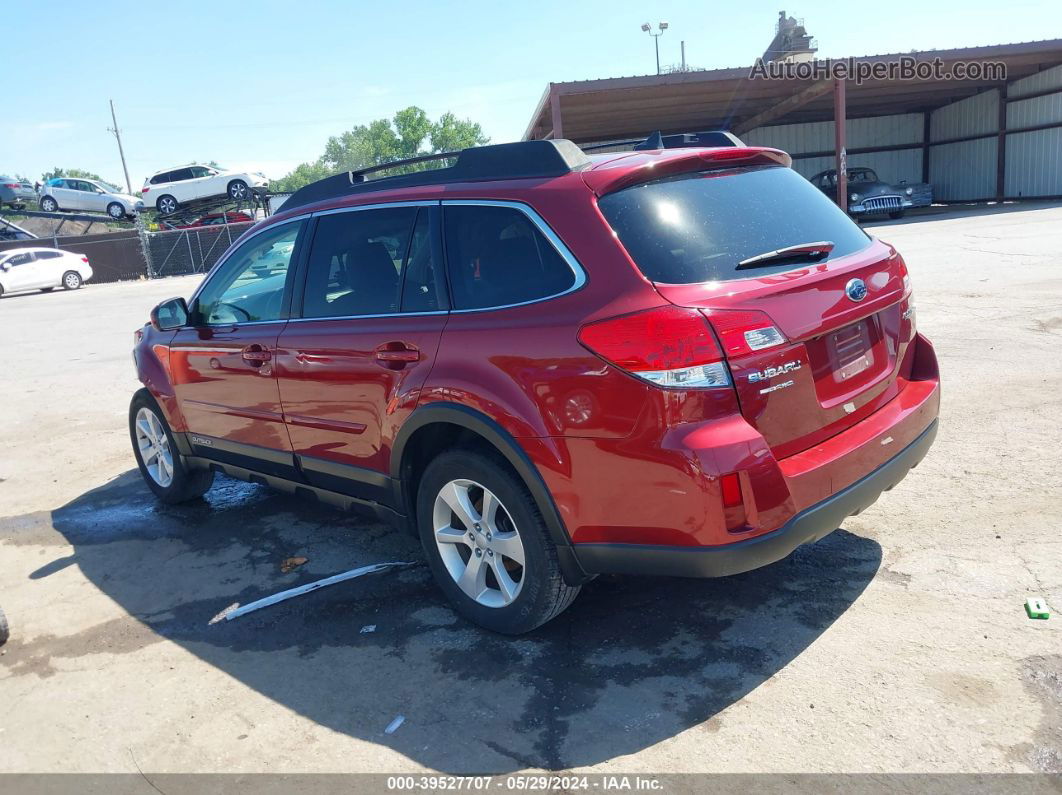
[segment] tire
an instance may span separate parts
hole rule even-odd
[[[159,500],[167,504],[178,504],[199,498],[211,487],[214,477],[213,469],[194,469],[187,466],[184,458],[178,451],[164,414],[151,394],[145,389],[141,389],[134,395],[130,405],[129,416],[130,439],[139,470],[146,484]],[[153,416],[153,422],[147,415]]]
[[[429,464],[420,480],[416,508],[418,532],[435,581],[461,616],[485,628],[511,636],[526,633],[553,619],[571,604],[581,588],[567,585],[561,573],[557,553],[536,503],[526,487],[501,458],[461,449],[442,454]],[[480,515],[487,492],[499,504],[493,521]],[[469,528],[449,506],[455,504],[461,505],[473,526]],[[479,574],[468,581],[468,592],[458,583],[461,576]],[[469,592],[479,592],[478,599]]]
[[[82,286],[83,282],[82,278],[77,271],[67,271],[62,278],[62,286],[67,290],[74,290],[78,289]]]
[[[247,201],[250,197],[250,192],[247,183],[242,180],[234,180],[228,184],[227,192],[229,197],[235,201]]]
[[[46,212],[56,212],[60,209],[56,200],[50,196],[46,196],[41,198],[39,205],[41,211]]]
[[[169,194],[165,194],[156,199],[156,208],[158,212],[164,215],[170,215],[178,209],[179,205],[175,198]]]
[[[114,219],[119,220],[125,217],[126,213],[124,208],[119,202],[112,202],[107,207],[107,214]]]
[[[889,218],[893,220],[898,220],[904,217],[905,211],[901,210],[897,211],[888,213]]]
[[[0,608],[0,646],[2,646],[6,643],[10,636],[9,625],[4,612]]]

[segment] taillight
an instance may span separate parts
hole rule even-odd
[[[16,189],[20,187],[20,185],[16,183],[14,184],[4,184],[4,187],[12,189]]]
[[[142,194],[149,192],[150,188],[146,186],[142,188]]]
[[[81,256],[81,261],[87,264],[89,263],[89,259],[85,255]]]
[[[724,356],[703,315],[696,310],[672,306],[665,306],[595,322],[582,327],[578,335],[580,342],[590,350],[621,369],[658,386],[680,388],[717,388],[730,386],[729,372],[723,360]]]
[[[706,314],[722,343],[726,356],[739,356],[784,344],[786,339],[766,313],[753,310],[706,310]]]

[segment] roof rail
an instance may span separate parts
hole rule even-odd
[[[396,188],[474,181],[527,178],[552,178],[580,170],[590,164],[589,158],[570,140],[536,140],[468,148],[461,151],[424,155],[338,174],[312,183],[297,190],[283,204],[282,211],[330,199]],[[447,159],[457,159],[451,166],[367,180],[366,175],[412,165]]]
[[[634,150],[654,150],[675,148],[698,147],[741,147],[745,145],[738,137],[728,131],[708,131],[667,135],[662,135],[660,131],[654,131],[645,139],[611,142],[582,147],[584,151],[591,151],[619,146],[633,146]]]

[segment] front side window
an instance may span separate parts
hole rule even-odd
[[[27,264],[33,260],[33,253],[25,253],[23,254],[13,256],[4,261],[3,265],[5,269],[8,268],[17,266]]]
[[[199,323],[209,325],[225,325],[278,320],[281,316],[284,295],[292,263],[292,259],[302,222],[292,222],[260,233],[240,246],[212,276],[198,297],[197,319]]]
[[[429,235],[426,231],[429,212],[426,208],[420,211],[425,227],[418,222],[418,207],[393,207],[336,213],[319,217],[308,258],[302,317],[314,318],[394,314],[403,311],[423,311],[437,305]],[[408,272],[416,274],[415,279],[407,277],[409,285],[403,299],[403,274]]]
[[[682,284],[754,278],[807,265],[785,260],[752,270],[737,269],[739,263],[751,257],[795,245],[823,241],[833,242],[832,259],[863,250],[871,239],[826,196],[795,171],[778,165],[717,170],[688,173],[626,188],[598,199],[600,210],[637,266],[649,280],[662,283]]]
[[[213,173],[210,169],[200,166],[195,166],[190,168],[191,174],[193,178],[199,178],[211,176]]]
[[[525,213],[515,208],[472,204],[444,206],[444,233],[450,281],[455,310],[501,307],[533,301],[562,293],[574,286],[576,276],[565,260]]]
[[[59,258],[61,256],[60,252],[48,251],[40,251],[42,252],[37,252],[36,257],[39,260]]]

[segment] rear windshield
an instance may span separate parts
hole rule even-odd
[[[653,282],[680,284],[751,278],[801,267],[808,263],[789,260],[747,270],[736,270],[739,261],[784,247],[822,241],[835,243],[830,259],[857,252],[869,245],[871,239],[828,198],[801,175],[781,165],[690,173],[634,186],[600,198],[600,209],[643,274]]]

